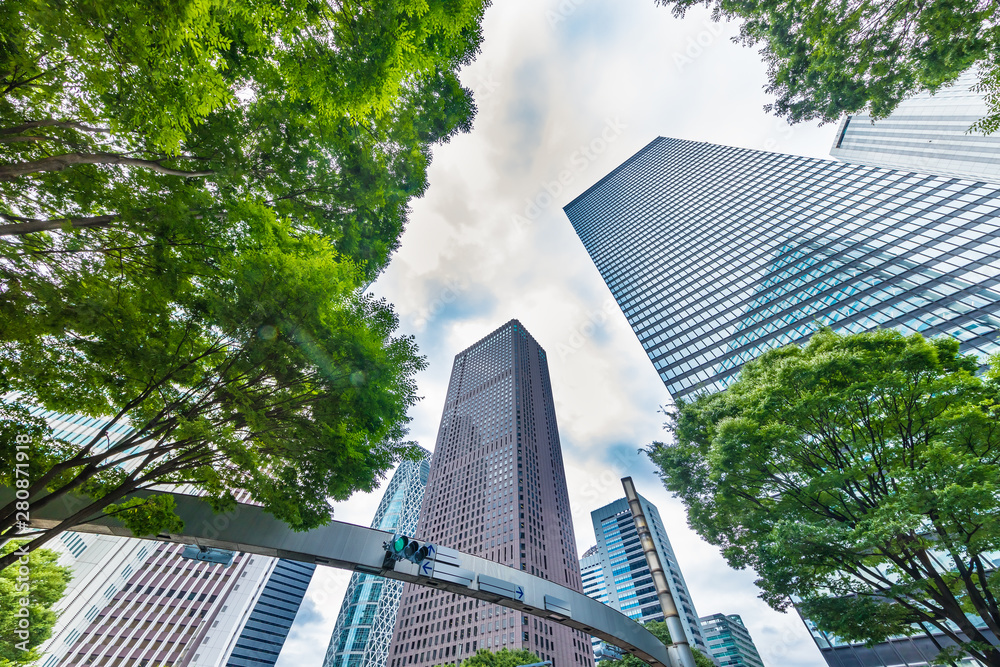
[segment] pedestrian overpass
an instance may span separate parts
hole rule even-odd
[[[614,645],[656,667],[673,667],[674,662],[666,647],[641,625],[610,607],[559,584],[489,560],[435,545],[426,561],[416,564],[404,560],[390,563],[391,569],[385,567],[385,542],[391,539],[392,533],[337,521],[309,531],[296,532],[258,506],[239,504],[230,512],[216,514],[204,500],[194,496],[174,494],[177,515],[184,521],[184,531],[178,534],[161,533],[148,539],[238,551],[311,563],[405,581],[500,605],[584,632]],[[89,501],[69,499],[65,502],[56,502],[30,513],[30,526],[37,528],[51,528]],[[102,517],[72,528],[78,532],[134,537],[119,521],[110,517]],[[14,489],[0,486],[0,507],[14,499]]]

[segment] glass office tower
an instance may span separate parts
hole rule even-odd
[[[961,339],[964,351],[984,356],[997,350],[1000,315],[1000,186],[853,164],[660,137],[655,140],[564,208],[566,213],[672,396],[680,399],[700,391],[718,391],[733,381],[744,363],[770,348],[804,341],[823,323],[846,333],[890,326],[905,333],[946,334]]]
[[[711,655],[721,667],[764,667],[758,651],[751,637],[740,616],[736,614],[727,615],[719,613],[699,619]]]
[[[517,320],[512,320],[456,356],[416,532],[416,537],[498,562],[582,592],[581,582],[546,353]],[[588,635],[502,606],[405,583],[388,659],[388,667],[423,667],[458,663],[481,648],[493,650],[526,648],[558,667],[589,667],[594,664]]]
[[[402,582],[354,572],[347,588],[324,661],[324,667],[385,667],[403,586]],[[430,452],[421,449],[425,457],[418,461],[403,461],[396,470],[385,492],[371,524],[372,528],[408,535],[414,535],[429,473]]]
[[[585,593],[623,613],[638,623],[665,620],[627,500],[623,498],[591,512],[596,541],[596,547],[587,551],[581,561]],[[660,561],[664,567],[668,583],[690,646],[708,654],[709,648],[704,638],[698,616],[657,508],[643,497],[639,496]],[[597,658],[616,658],[619,651],[596,638],[591,638]]]
[[[251,611],[229,654],[225,667],[274,667],[309,585],[316,567],[315,563],[306,563],[284,559],[279,559]]]
[[[842,161],[923,173],[1000,183],[1000,134],[988,136],[968,132],[970,127],[989,111],[982,94],[972,91],[979,78],[974,70],[959,77],[953,85],[941,88],[936,94],[924,92],[901,102],[889,117],[876,120],[864,113],[845,116],[836,135],[831,155]]]
[[[673,398],[721,390],[734,380],[743,364],[769,348],[805,341],[822,324],[847,333],[886,327],[930,337],[942,334],[960,339],[964,351],[984,357],[1000,349],[1000,185],[856,163],[800,157],[659,137],[564,208],[566,213]],[[927,665],[948,640],[940,635],[896,639],[867,649],[825,634],[805,620],[830,666]],[[862,160],[862,153],[839,153],[841,160]],[[940,155],[949,160],[962,152],[946,148]],[[895,151],[879,152],[887,160]]]

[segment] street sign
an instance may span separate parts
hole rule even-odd
[[[554,612],[558,616],[564,618],[572,617],[570,604],[567,602],[554,596],[546,594],[544,597],[544,605],[546,610]]]
[[[522,589],[520,598],[516,595],[519,587],[512,583],[499,579],[480,574],[478,577],[479,587],[480,590],[513,599],[523,599],[523,589]]]

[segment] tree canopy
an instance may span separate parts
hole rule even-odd
[[[0,616],[0,667],[11,667],[34,664],[41,656],[36,648],[50,637],[57,618],[54,606],[63,596],[71,577],[69,568],[57,565],[59,554],[46,548],[32,552],[21,564],[27,568],[27,576],[17,568],[0,569],[0,608],[3,612]],[[13,552],[24,543],[15,541],[0,547],[0,554],[5,555]],[[26,609],[27,631],[24,636],[17,633],[21,628],[19,622],[23,617],[17,614],[22,609]]]
[[[362,293],[387,264],[405,225],[410,199],[425,192],[432,147],[469,128],[476,108],[456,72],[478,52],[486,0],[328,2],[324,0],[169,0],[147,7],[119,1],[0,3],[0,252],[0,436],[1,484],[16,484],[14,461],[28,455],[32,508],[77,492],[92,500],[61,525],[35,535],[30,548],[99,513],[116,513],[139,535],[178,527],[169,496],[129,501],[129,493],[163,484],[193,484],[220,509],[245,495],[298,530],[329,520],[328,498],[344,499],[357,489],[369,490],[411,447],[405,440],[408,407],[417,400],[413,375],[424,366],[411,337],[397,335],[398,321],[390,305]],[[50,429],[30,406],[94,418],[99,434],[82,442]],[[18,532],[16,503],[0,508],[0,542]],[[31,437],[30,447],[20,451],[17,438]]]
[[[335,241],[338,250],[368,263],[369,280],[387,260],[405,221],[407,199],[424,191],[430,146],[470,127],[474,106],[470,93],[457,82],[457,68],[478,52],[485,0],[437,0],[417,5],[402,0],[331,3],[324,0],[289,0],[277,3],[252,0],[171,0],[149,7],[116,1],[73,0],[58,4],[30,0],[0,6],[0,69],[5,87],[0,96],[0,219],[0,236],[50,229],[112,227],[209,236],[214,226],[237,227],[241,204],[248,201],[270,205],[304,232],[321,232]]]
[[[665,622],[659,621],[649,621],[643,625],[660,641],[666,646],[670,646],[672,642],[671,636]],[[609,667],[649,667],[647,663],[632,655],[626,655],[619,659],[602,660],[600,664]],[[692,647],[692,651],[695,661],[696,667],[716,667],[711,659],[706,656],[700,651]]]
[[[896,0],[657,0],[657,5],[672,5],[675,15],[682,15],[691,7],[702,4],[711,8],[714,20],[740,20],[739,42],[747,46],[758,46],[768,68],[767,92],[775,96],[767,109],[792,122],[813,120],[836,121],[844,114],[867,109],[876,117],[886,117],[904,97],[922,90],[936,91],[970,69],[977,69],[990,112],[973,127],[976,132],[992,133],[1000,128],[1000,5],[991,0],[940,0],[931,3]]]
[[[121,291],[105,273],[84,274],[61,308],[74,309],[72,327],[52,326],[31,345],[23,338],[0,348],[0,393],[17,390],[17,400],[7,402],[0,457],[12,463],[22,452],[17,443],[32,437],[26,450],[31,507],[38,508],[75,491],[94,499],[64,522],[32,539],[31,547],[101,512],[132,510],[121,516],[138,534],[150,534],[176,526],[168,497],[146,501],[142,513],[118,504],[131,492],[164,484],[194,484],[220,508],[229,506],[237,495],[247,495],[294,528],[307,529],[325,523],[331,514],[327,498],[346,499],[355,489],[374,489],[383,473],[411,450],[405,440],[406,409],[416,401],[414,373],[424,366],[411,338],[396,336],[397,319],[387,304],[358,293],[359,268],[338,255],[323,237],[296,238],[271,219],[272,229],[241,239],[216,271],[201,271],[189,284],[160,284],[152,276],[131,290]],[[56,437],[42,418],[27,411],[32,404],[100,419],[98,433],[79,443]],[[0,535],[16,530],[17,505],[0,508]],[[11,464],[0,473],[0,481],[11,487],[22,478]],[[39,329],[37,322],[63,315],[43,312],[24,326]]]
[[[525,649],[511,650],[505,647],[496,652],[485,649],[480,649],[473,655],[463,660],[460,667],[518,667],[522,665],[540,662],[540,658],[534,653]]]
[[[1000,654],[979,628],[1000,631],[1000,612],[996,600],[999,579],[988,555],[1000,549],[1000,366],[995,358],[985,376],[977,376],[978,360],[960,354],[958,342],[947,338],[925,339],[917,333],[907,337],[889,330],[842,336],[824,328],[805,345],[771,350],[744,366],[739,379],[723,392],[680,403],[670,422],[674,443],[653,443],[647,453],[662,472],[663,482],[687,505],[691,527],[721,549],[731,566],[756,570],[763,599],[780,611],[792,602],[824,631],[851,641],[880,642],[892,636],[936,629],[957,642],[960,650],[991,666],[1000,665]]]

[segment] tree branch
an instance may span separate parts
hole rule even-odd
[[[51,219],[42,219],[26,218],[0,213],[0,218],[13,221],[19,221],[12,224],[0,225],[0,236],[21,235],[36,232],[64,229],[66,226],[76,229],[94,227],[105,227],[120,219],[120,215],[116,214],[86,217],[70,217]]]
[[[88,133],[106,133],[110,132],[110,128],[90,127],[79,123],[68,121],[60,121],[53,119],[46,119],[38,121],[31,121],[21,125],[0,129],[0,135],[18,134],[25,131],[42,127],[56,127],[75,130]]]
[[[186,171],[164,167],[159,161],[125,157],[117,154],[103,153],[67,153],[32,161],[0,166],[0,181],[9,181],[35,173],[41,172],[60,171],[73,166],[91,164],[102,164],[131,166],[148,169],[158,173],[189,178],[201,177],[213,175],[215,171]]]

